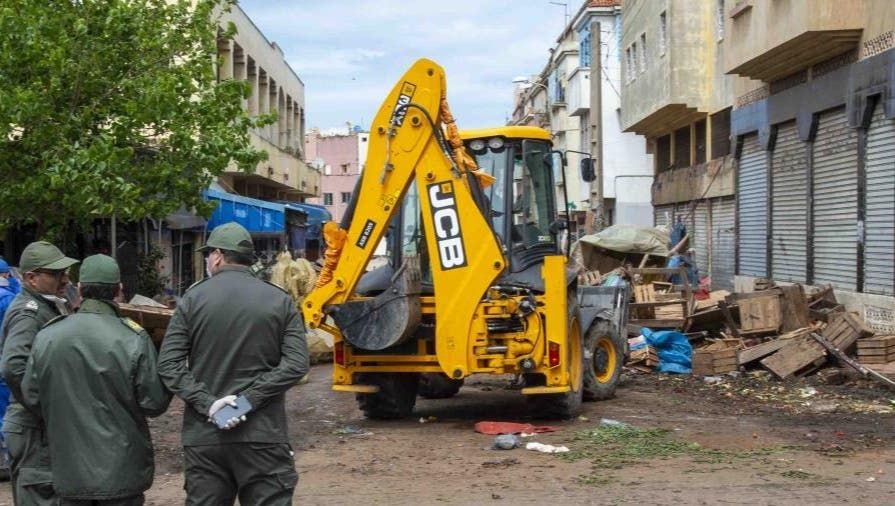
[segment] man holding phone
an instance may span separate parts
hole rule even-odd
[[[215,228],[200,251],[207,252],[206,265],[210,277],[192,286],[180,301],[168,327],[159,356],[159,373],[168,388],[185,401],[182,441],[184,448],[187,504],[233,504],[238,495],[241,504],[289,505],[298,479],[289,442],[285,408],[285,393],[307,373],[309,366],[304,324],[290,296],[280,288],[252,276],[248,268],[253,263],[253,244],[250,234],[239,224],[231,222]]]

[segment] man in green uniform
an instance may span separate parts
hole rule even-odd
[[[56,505],[56,497],[53,488],[49,454],[40,414],[22,407],[22,382],[34,339],[40,328],[50,320],[67,312],[64,301],[60,296],[67,284],[66,270],[78,261],[67,257],[56,246],[44,241],[39,241],[30,244],[25,248],[20,259],[19,268],[24,277],[22,290],[12,302],[3,321],[0,368],[12,394],[12,401],[5,416],[3,429],[10,455],[14,497],[17,505]]]
[[[249,232],[234,222],[214,228],[202,250],[207,252],[206,265],[211,277],[192,286],[180,301],[169,325],[159,355],[159,372],[166,386],[185,401],[182,441],[184,445],[186,504],[232,505],[238,495],[241,504],[289,505],[298,479],[289,442],[285,406],[285,392],[307,373],[309,366],[303,321],[289,295],[279,287],[253,277],[249,271],[253,258],[253,244]],[[245,396],[252,409],[244,418],[232,418],[226,429],[220,429],[208,420],[221,408],[235,404],[236,395]]]
[[[113,301],[122,290],[119,267],[113,258],[103,255],[93,255],[82,262],[78,287],[82,302],[77,315],[56,317],[37,334],[22,386],[24,406],[42,415],[45,421],[55,490],[63,506],[128,506],[144,504],[143,492],[151,487],[154,473],[153,449],[146,418],[160,415],[167,409],[171,396],[158,377],[156,350],[148,334],[132,320],[120,317],[117,306]]]

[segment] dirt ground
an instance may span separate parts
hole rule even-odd
[[[583,416],[566,422],[532,421],[557,426],[559,431],[523,439],[570,447],[569,454],[553,455],[519,449],[504,451],[490,449],[493,437],[475,433],[472,425],[481,420],[529,421],[523,396],[509,387],[509,378],[471,378],[455,399],[419,401],[413,418],[401,421],[370,421],[363,418],[351,395],[329,390],[329,365],[314,366],[309,382],[290,391],[288,407],[300,478],[295,504],[532,504],[549,502],[569,504],[749,504],[766,505],[853,504],[872,505],[895,504],[895,394],[868,383],[852,381],[838,386],[800,382],[786,385],[764,377],[724,377],[712,385],[699,378],[656,375],[626,375],[615,399],[585,405]],[[151,423],[158,456],[156,480],[146,499],[148,505],[171,505],[183,501],[179,431],[182,405],[176,401],[169,412]],[[0,485],[0,506],[12,504],[8,483]],[[630,428],[600,426],[603,418],[624,422]]]

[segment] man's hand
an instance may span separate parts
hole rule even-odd
[[[237,396],[233,395],[227,395],[213,402],[208,412],[208,421],[214,423],[213,415],[223,408],[228,405],[234,408],[238,406],[236,402]],[[242,416],[234,417],[227,420],[223,428],[223,429],[228,430],[234,428],[242,422],[246,421],[246,416]]]

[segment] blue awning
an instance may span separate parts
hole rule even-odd
[[[216,201],[218,205],[209,220],[207,226],[209,231],[219,225],[233,221],[238,223],[247,229],[252,234],[281,234],[285,232],[285,209],[284,205],[214,190],[205,190],[202,195],[209,201]]]
[[[319,225],[327,221],[331,221],[332,219],[331,213],[322,206],[312,204],[295,202],[281,201],[287,209],[305,213],[307,216],[307,223],[309,226],[314,225]]]

